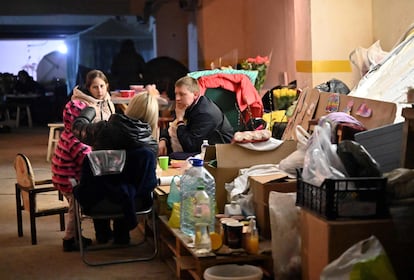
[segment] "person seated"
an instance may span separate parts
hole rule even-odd
[[[93,150],[103,150],[122,149],[128,151],[135,150],[142,147],[149,148],[156,158],[158,150],[157,138],[158,134],[158,98],[159,94],[154,86],[146,86],[147,91],[141,93],[134,96],[128,106],[124,114],[116,113],[111,115],[107,121],[92,122],[95,117],[95,109],[92,107],[86,107],[74,121],[72,127],[73,134],[82,142],[91,146]],[[120,219],[115,219],[113,225],[113,239],[115,244],[128,244],[130,240],[129,231],[136,227],[137,221],[135,214],[135,205],[130,204],[135,202],[137,196],[151,193],[157,182],[155,173],[156,163],[155,158],[152,166],[147,166],[148,170],[141,170],[141,174],[134,173],[134,176],[139,176],[142,183],[140,185],[146,192],[142,193],[143,190],[131,189],[136,187],[128,185],[127,188],[118,188],[108,185],[111,184],[110,180],[90,184],[89,182],[97,182],[95,178],[91,178],[92,175],[84,173],[84,168],[79,186],[75,188],[74,193],[82,207],[87,208],[92,206],[105,199],[113,200],[120,197],[124,199],[123,206],[125,217]],[[112,233],[109,220],[94,220],[97,243],[107,243],[111,238]]]
[[[175,86],[175,120],[170,123],[169,127],[164,129],[160,132],[159,151],[159,155],[169,155],[173,158],[185,157],[188,155],[200,153],[203,140],[207,140],[210,145],[221,143],[230,143],[234,134],[233,128],[226,117],[217,105],[211,100],[205,96],[201,96],[197,80],[189,76],[185,76],[176,81]]]
[[[45,90],[44,89],[38,82],[34,81],[33,77],[30,76],[27,71],[23,70],[19,70],[17,77],[17,80],[14,87],[14,92],[17,94],[30,94],[28,93],[44,94]]]

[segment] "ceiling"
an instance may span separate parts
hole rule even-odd
[[[149,16],[155,14],[162,4],[176,2],[182,10],[189,11],[200,8],[203,0],[85,0],[62,0],[58,1],[54,0],[14,0],[8,1],[7,5],[0,5],[0,39],[22,39],[45,38],[61,38],[81,31],[105,20],[109,17],[115,17],[120,18],[131,17],[136,21],[143,23],[147,23]]]
[[[117,16],[107,15],[98,16],[72,15],[52,16],[47,15],[43,16],[0,16],[0,39],[6,40],[23,39],[62,39],[69,35],[75,34],[79,32],[87,29],[93,26],[104,22],[110,18],[115,18],[116,20],[131,23],[144,23],[143,19],[138,16]]]
[[[145,3],[151,3],[158,2],[158,0],[89,0],[85,4],[85,0],[63,0],[59,1],[53,0],[15,0],[7,2],[7,5],[0,5],[0,39],[18,39],[63,38],[69,35],[77,33],[105,20],[109,17],[116,17],[120,19],[127,17],[131,17],[137,21],[142,21],[142,16],[144,9]],[[142,11],[142,13],[131,14],[131,10],[138,11]]]

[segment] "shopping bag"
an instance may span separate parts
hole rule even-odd
[[[174,203],[172,208],[172,212],[168,222],[168,225],[172,228],[180,228],[180,203]]]
[[[325,124],[315,126],[314,131],[308,142],[307,148],[305,153],[302,176],[304,181],[315,186],[321,186],[325,179],[329,178],[332,179],[338,179],[347,177],[347,174],[341,160],[336,152],[336,145],[331,143],[331,128],[329,123],[323,123]]]
[[[372,236],[367,239],[361,241],[355,244],[346,251],[338,258],[326,266],[322,272],[320,278],[322,280],[328,280],[332,279],[339,280],[363,280],[367,279],[374,280],[383,280],[381,279],[393,280],[397,279],[391,264],[380,242],[375,236]]]
[[[273,268],[275,276],[275,279],[301,279],[301,247],[300,224],[300,208],[295,205],[296,199],[296,192],[287,193],[283,193],[270,190],[268,204],[269,202],[269,214],[271,229],[271,248],[273,263]]]

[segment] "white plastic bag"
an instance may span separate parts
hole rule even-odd
[[[297,150],[292,153],[288,156],[280,161],[279,168],[283,171],[287,173],[292,177],[296,177],[296,169],[300,169],[303,168],[306,149],[308,141],[311,136],[302,126],[298,125],[297,124],[296,128]]]
[[[314,132],[309,140],[305,155],[302,176],[303,180],[315,186],[320,186],[326,178],[337,179],[346,177],[346,171],[339,157],[336,152],[336,145],[331,143],[331,128],[328,122],[315,126]]]
[[[396,280],[396,276],[387,256],[380,242],[375,236],[372,236],[367,239],[360,241],[351,247],[338,258],[326,266],[322,272],[320,278],[322,280],[328,280],[332,279],[339,280],[353,280],[378,279]]]
[[[269,212],[271,228],[273,267],[275,278],[279,280],[288,279],[300,279],[301,271],[301,253],[300,220],[300,208],[295,205],[296,201],[296,193],[283,193],[272,191],[269,194]]]

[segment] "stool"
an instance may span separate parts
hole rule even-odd
[[[56,147],[58,140],[59,142],[60,134],[61,130],[64,128],[64,124],[62,123],[48,123],[49,131],[48,147],[46,161],[50,163],[51,157]]]

